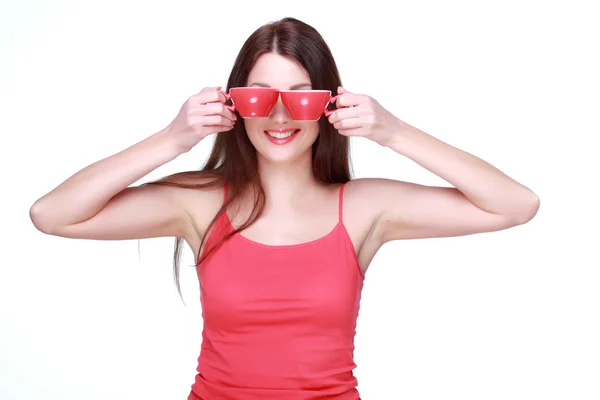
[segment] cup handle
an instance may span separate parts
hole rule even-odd
[[[327,107],[331,104],[335,103],[340,96],[340,94],[331,97],[328,103],[325,107],[324,112],[325,116],[328,117],[336,111],[334,110],[329,110]]]
[[[231,95],[222,90],[218,90],[219,93],[223,94],[226,99],[226,101],[231,99]],[[225,107],[229,109],[231,112],[235,111],[235,104],[233,104],[233,99],[232,101],[232,105],[225,105]]]

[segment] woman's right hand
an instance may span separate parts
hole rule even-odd
[[[165,131],[178,152],[181,154],[188,152],[199,142],[205,137],[211,134],[219,132],[225,132],[232,129],[237,118],[237,116],[225,106],[226,99],[224,95],[219,92],[220,87],[206,87],[200,92],[190,97],[182,106],[177,116],[168,126]]]

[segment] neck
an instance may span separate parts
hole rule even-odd
[[[313,174],[311,153],[306,154],[308,155],[290,162],[282,163],[271,162],[259,156],[258,163],[258,169],[261,181],[267,197],[267,204],[290,204],[310,193],[315,186],[319,185]]]

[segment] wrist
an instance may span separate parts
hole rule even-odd
[[[184,153],[179,147],[173,137],[168,126],[148,138],[152,145],[156,150],[161,158],[167,162],[171,161],[176,158],[180,155]]]
[[[410,134],[410,130],[414,128],[408,124],[397,118],[396,118],[390,129],[390,134],[387,139],[380,143],[382,146],[390,148],[397,151],[407,141]]]

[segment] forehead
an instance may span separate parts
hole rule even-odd
[[[306,84],[308,89],[311,85],[311,81],[306,70],[294,60],[274,53],[267,53],[260,56],[249,73],[247,85],[249,86],[258,83],[283,90],[289,89],[293,86],[297,86],[301,84]]]

